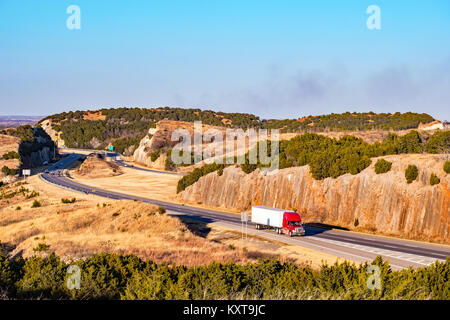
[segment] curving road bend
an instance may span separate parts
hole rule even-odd
[[[306,226],[306,237],[289,237],[285,235],[279,235],[269,230],[255,230],[250,222],[246,233],[293,245],[308,248],[358,262],[370,262],[379,255],[390,262],[392,269],[396,270],[411,267],[423,267],[431,264],[437,260],[444,261],[450,256],[450,246],[440,245],[392,238],[310,226]],[[166,207],[168,214],[197,220],[240,231],[242,227],[240,216],[235,214],[199,208],[134,196],[113,191],[95,188],[75,182],[62,174],[62,170],[84,155],[72,153],[47,169],[41,176],[43,180],[56,186],[87,194],[94,194],[101,197],[118,200],[122,199],[129,200],[136,200]],[[121,161],[115,162],[133,169],[168,174],[174,173],[164,172],[127,165]]]

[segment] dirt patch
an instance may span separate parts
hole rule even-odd
[[[101,113],[103,112],[99,111],[97,112],[88,112],[83,115],[83,119],[86,120],[96,121],[99,120],[105,120],[106,118],[106,116]]]

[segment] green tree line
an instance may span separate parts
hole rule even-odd
[[[165,264],[158,265],[150,261],[144,261],[133,255],[97,254],[89,258],[66,263],[54,254],[44,258],[35,256],[27,259],[19,258],[11,261],[0,255],[0,294],[10,299],[146,299],[154,300],[189,299],[374,299],[450,299],[450,261],[438,262],[426,267],[415,269],[411,268],[393,272],[388,264],[378,257],[372,263],[380,268],[380,281],[381,289],[370,289],[367,284],[369,275],[367,263],[356,266],[347,262],[331,265],[324,265],[317,271],[308,266],[299,266],[292,263],[282,263],[276,260],[261,260],[257,263],[240,265],[232,263],[213,263],[197,267],[172,266]],[[67,272],[69,265],[80,267],[80,289],[69,289],[67,282],[73,279],[73,274]]]
[[[420,123],[428,123],[434,120],[430,115],[423,113],[421,114],[409,112],[403,114],[398,112],[393,114],[389,113],[379,113],[369,112],[367,113],[348,112],[340,114],[334,114],[315,116],[309,116],[304,118],[300,121],[297,119],[273,120],[268,120],[264,121],[264,127],[269,128],[281,128],[283,132],[296,132],[300,131],[321,132],[326,130],[341,131],[357,131],[381,129],[382,130],[400,130],[417,128]]]

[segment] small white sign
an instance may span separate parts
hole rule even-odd
[[[241,215],[241,221],[244,222],[248,222],[248,212],[242,212]]]
[[[30,176],[31,174],[31,170],[29,169],[23,169],[22,174],[24,176]]]

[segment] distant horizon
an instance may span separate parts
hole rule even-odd
[[[450,121],[450,0],[421,1],[395,0],[360,1],[236,0],[202,1],[198,0],[148,1],[66,0],[59,1],[1,0],[0,5],[0,36],[2,40],[0,55],[0,113],[12,112],[25,115],[52,114],[69,111],[70,106],[129,106],[164,105],[256,114],[263,119],[291,119],[307,115],[342,113],[348,110],[372,110],[377,113],[402,112],[427,113],[437,119]],[[80,9],[80,29],[72,29],[67,26],[71,15],[66,12],[72,4]],[[371,5],[377,5],[380,13],[380,26],[376,29],[368,27]]]
[[[122,106],[118,107],[101,107],[95,108],[77,109],[73,109],[66,111],[58,112],[51,114],[35,116],[37,115],[5,115],[7,114],[0,115],[0,119],[11,118],[19,118],[16,120],[20,120],[30,118],[39,120],[55,114],[59,114],[64,112],[87,111],[96,111],[102,109],[109,109],[128,108],[151,109],[155,109],[168,107],[170,108],[193,109],[199,109],[203,111],[210,110],[215,112],[234,113],[221,110],[211,109],[213,108],[187,107],[172,107],[168,106],[150,107],[129,107]],[[347,112],[354,113],[368,113],[372,112],[376,114],[386,113],[387,114],[393,114],[399,112],[403,114],[409,112],[421,114],[420,113],[428,114],[436,120],[443,121],[450,121],[450,120],[446,119],[441,119],[434,116],[434,115],[427,112],[422,112],[408,111],[402,112],[398,111],[388,112],[377,112],[372,110],[364,111],[352,111],[348,110],[343,112],[335,112],[335,114],[342,114]],[[299,115],[298,117],[284,118],[265,118],[255,113],[248,113],[246,114],[251,114],[260,118],[260,120],[275,120],[296,119],[311,116],[330,115],[332,112],[324,114],[317,114]],[[246,112],[236,112],[245,114]]]

